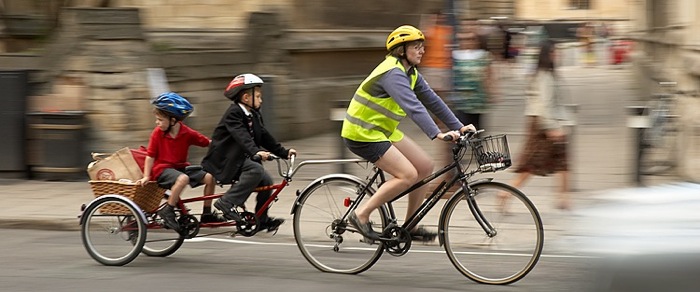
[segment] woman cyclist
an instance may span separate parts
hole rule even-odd
[[[410,138],[397,128],[401,119],[408,115],[430,139],[443,139],[448,135],[455,141],[459,136],[458,130],[462,132],[475,129],[472,125],[464,126],[416,70],[425,51],[424,46],[425,37],[421,31],[409,24],[399,27],[390,33],[386,41],[386,47],[389,53],[385,58],[358,87],[348,107],[342,128],[341,135],[350,151],[374,164],[393,177],[380,186],[376,192],[365,204],[358,207],[349,217],[349,221],[365,237],[375,240],[380,236],[372,229],[369,217],[372,211],[392,199],[422,178],[431,174],[434,168],[433,159]],[[426,185],[409,194],[406,218],[415,212],[421,204],[426,192]],[[412,238],[416,240],[433,241],[437,234],[419,227],[411,231]],[[440,119],[451,131],[442,132],[430,116],[428,110]]]

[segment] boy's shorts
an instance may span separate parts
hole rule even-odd
[[[345,144],[351,152],[361,157],[362,158],[374,163],[385,154],[392,145],[392,143],[388,141],[376,142],[359,142],[352,140],[347,139],[343,138]]]
[[[192,188],[202,185],[203,178],[206,174],[206,172],[200,169],[186,170],[188,169],[181,169],[167,168],[160,175],[157,180],[158,185],[162,188],[168,189],[172,188],[178,177],[182,174],[186,174],[189,178],[190,181],[189,184]]]

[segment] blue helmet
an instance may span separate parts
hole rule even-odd
[[[164,111],[170,114],[170,115],[178,120],[182,120],[188,117],[193,111],[193,106],[183,97],[173,92],[167,92],[161,94],[150,102],[158,109]]]

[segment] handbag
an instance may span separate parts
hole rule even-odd
[[[90,180],[104,180],[117,181],[122,180],[135,181],[143,178],[142,163],[141,167],[137,162],[131,149],[125,147],[113,153],[92,153],[93,161],[87,165],[87,170]]]

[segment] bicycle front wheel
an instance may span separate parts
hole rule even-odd
[[[379,242],[367,242],[349,223],[347,219],[348,208],[345,203],[356,200],[364,185],[360,179],[348,176],[325,177],[314,182],[302,192],[297,200],[294,213],[294,234],[296,242],[303,256],[315,267],[324,272],[355,274],[362,272],[370,268],[380,257],[383,252],[383,245]],[[373,212],[370,219],[374,224],[373,228],[378,232],[384,229],[386,222],[385,210],[381,207],[378,212]],[[371,194],[372,190],[370,188],[367,195]]]
[[[119,266],[127,264],[136,258],[142,249],[146,238],[146,227],[140,214],[141,210],[133,204],[129,203],[126,198],[110,197],[106,196],[99,199],[90,205],[81,215],[84,216],[81,227],[81,237],[88,254],[97,261],[107,266]]]
[[[508,284],[520,280],[534,268],[542,252],[544,240],[544,232],[540,215],[530,200],[521,192],[515,188],[505,184],[496,182],[483,182],[471,185],[469,193],[460,190],[447,202],[441,213],[440,226],[440,236],[449,259],[462,274],[477,282],[487,284]]]

